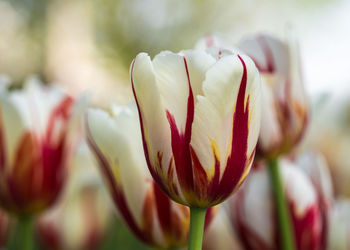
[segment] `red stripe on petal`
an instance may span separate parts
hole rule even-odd
[[[42,171],[40,161],[40,156],[37,151],[38,145],[33,136],[30,132],[25,132],[22,137],[19,141],[18,146],[15,157],[15,160],[11,174],[8,180],[9,187],[11,194],[11,198],[17,207],[21,209],[28,206],[35,199],[33,187],[34,187],[39,183],[35,183],[34,177],[35,171]]]
[[[141,239],[146,241],[145,235],[143,234],[141,230],[136,223],[125,199],[124,194],[121,187],[117,184],[113,175],[111,167],[108,161],[105,157],[102,152],[96,144],[91,134],[90,127],[89,129],[87,114],[85,120],[85,124],[87,136],[87,142],[90,148],[94,154],[99,164],[99,168],[102,173],[104,177],[115,204],[118,208],[119,211],[131,230]]]
[[[58,120],[63,119],[61,120],[67,121],[69,118],[71,113],[71,109],[74,103],[74,101],[72,97],[67,96],[63,99],[55,109],[51,112],[51,116],[49,118],[46,134],[46,138],[49,143],[52,139],[53,134],[55,126]]]
[[[140,232],[141,236],[137,232],[136,234],[139,238],[148,244],[156,246],[157,244],[153,236],[154,221],[155,199],[154,193],[152,187],[152,186],[149,187],[147,191],[143,206],[142,215],[142,231]]]
[[[159,222],[163,232],[165,233],[168,237],[171,232],[172,221],[171,220],[171,206],[170,199],[163,193],[155,182],[153,182],[153,188],[155,197],[157,212]]]
[[[313,204],[314,205],[309,206],[302,216],[296,213],[297,209],[296,204],[290,201],[289,204],[289,208],[291,212],[292,225],[294,225],[294,231],[296,246],[297,249],[304,250],[316,250],[321,249],[321,245],[322,241],[321,237],[322,235],[322,216],[319,208],[317,203]]]
[[[263,51],[265,56],[266,64],[266,68],[263,69],[259,69],[259,71],[261,70],[261,72],[271,73],[275,72],[276,68],[274,59],[272,51],[266,39],[266,37],[261,35],[261,36],[258,37],[257,40]]]
[[[187,64],[185,57],[184,59],[184,64],[188,81],[189,93],[187,103],[187,115],[185,129],[184,133],[181,133],[178,128],[174,116],[167,110],[166,112],[168,121],[170,126],[171,134],[171,143],[174,159],[177,174],[180,185],[182,189],[186,192],[194,190],[194,183],[192,167],[192,162],[190,149],[190,145],[192,129],[192,125],[194,117],[194,100]]]
[[[246,109],[245,106],[245,95],[247,83],[247,71],[245,63],[242,58],[238,54],[238,57],[242,64],[243,68],[243,73],[238,94],[237,98],[236,107],[233,118],[232,144],[230,156],[228,158],[226,165],[217,193],[219,197],[217,198],[225,198],[230,195],[238,183],[244,171],[247,166],[247,154],[249,126],[248,122],[249,118],[249,96],[247,100]]]

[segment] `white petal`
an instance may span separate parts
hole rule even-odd
[[[315,190],[311,183],[310,179],[299,169],[295,165],[290,162],[281,160],[279,164],[283,167],[281,172],[282,180],[285,185],[287,199],[295,203],[294,212],[299,218],[302,217],[309,207],[316,203],[317,199]]]
[[[157,85],[164,105],[164,109],[171,113],[174,117],[179,131],[184,131],[186,122],[187,114],[187,107],[190,85],[190,80],[187,74],[186,65],[184,57],[178,54],[173,53],[168,51],[164,51],[154,57],[153,61],[154,71],[156,75]]]
[[[151,179],[143,153],[139,123],[136,112],[128,109],[122,111],[115,117],[111,117],[107,112],[100,110],[89,110],[87,114],[88,128],[92,138],[110,165],[117,183],[121,186],[129,208],[135,219],[140,227],[142,222],[141,218],[145,198],[148,187],[152,184]]]
[[[144,53],[140,53],[135,59],[133,64],[131,67],[131,76],[137,100],[142,117],[142,123],[146,140],[148,147],[148,154],[153,165],[155,164],[157,153],[162,151],[163,155],[163,166],[166,172],[172,154],[170,140],[170,128],[168,123],[158,87],[152,63],[148,55]]]
[[[27,104],[23,98],[17,98],[17,95],[10,94],[5,91],[0,94],[0,102],[2,129],[2,133],[4,136],[4,149],[6,156],[6,165],[11,168],[14,165],[15,157],[20,142],[24,133],[29,131],[29,115],[26,111],[26,106]]]
[[[245,39],[240,42],[238,47],[249,56],[253,59],[260,71],[264,71],[268,70],[269,65],[273,67],[274,71],[280,74],[285,75],[289,72],[289,54],[287,46],[281,41],[276,39],[272,36],[263,34],[251,37]]]
[[[186,50],[188,51],[184,51],[180,52],[185,56],[188,68],[189,76],[192,89],[193,93],[194,96],[201,95],[203,95],[202,86],[203,80],[204,82],[206,72],[216,61],[212,56],[207,53],[203,51],[193,50]]]
[[[263,151],[266,150],[280,146],[281,135],[282,131],[280,125],[277,115],[275,106],[276,104],[273,96],[272,89],[268,87],[266,82],[262,77],[262,94],[261,99],[262,97],[262,102],[261,127],[261,131],[259,137],[259,145]]]

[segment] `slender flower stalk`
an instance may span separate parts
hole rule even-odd
[[[283,184],[281,179],[280,170],[278,165],[278,161],[275,159],[269,160],[268,166],[270,178],[276,206],[279,227],[281,234],[283,249],[288,250],[294,250],[295,248],[294,237],[291,225],[290,213],[288,209],[284,193]]]
[[[191,250],[201,250],[202,248],[203,235],[205,218],[207,208],[201,208],[191,207],[190,210],[190,227],[189,240],[188,249]]]
[[[20,216],[22,217],[18,217],[15,230],[12,232],[11,237],[8,244],[8,249],[11,250],[19,250],[17,249],[26,250],[33,250],[35,249],[34,240],[34,217],[32,216]]]

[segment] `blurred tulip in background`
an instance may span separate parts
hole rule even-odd
[[[37,231],[41,244],[45,246],[45,249],[64,250],[90,250],[97,249],[101,246],[111,220],[112,213],[111,204],[107,197],[97,170],[97,166],[94,157],[84,142],[82,142],[73,161],[72,172],[67,184],[67,189],[59,202],[51,209],[43,214],[39,219],[37,225]]]
[[[277,155],[290,152],[301,140],[305,132],[307,126],[309,109],[302,74],[300,54],[298,44],[292,34],[288,34],[286,41],[281,40],[269,35],[261,34],[252,37],[248,37],[244,39],[239,43],[238,47],[253,59],[261,74],[262,78],[262,94],[263,112],[257,152],[257,157],[276,157]]]
[[[247,180],[242,187],[228,202],[228,210],[234,227],[240,240],[245,249],[283,249],[280,242],[276,211],[274,207],[272,192],[269,182],[269,177],[266,165],[262,164],[253,169]],[[292,227],[294,232],[296,249],[301,250],[325,249],[322,245],[322,240],[323,218],[321,212],[321,205],[318,200],[317,193],[311,182],[305,174],[292,163],[287,161],[282,161],[280,164],[281,175],[284,186],[284,190],[286,199],[292,220]]]
[[[30,215],[38,213],[52,205],[57,199],[63,188],[66,179],[67,165],[74,151],[74,136],[72,132],[75,110],[76,100],[54,88],[45,86],[32,80],[26,85],[24,90],[8,91],[5,86],[0,92],[1,112],[1,125],[0,176],[0,203],[2,207],[11,212],[21,215]]]

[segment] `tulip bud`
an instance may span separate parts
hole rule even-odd
[[[102,241],[107,230],[112,213],[108,201],[97,171],[95,159],[85,143],[82,143],[73,162],[71,175],[67,184],[67,188],[61,200],[51,209],[40,216],[37,225],[37,230],[40,241],[47,249],[64,250],[88,250],[97,249]]]
[[[269,157],[273,158],[281,154],[290,152],[300,141],[303,137],[308,121],[308,103],[303,84],[298,45],[296,41],[291,37],[285,42],[265,34],[251,37],[244,40],[239,44],[239,48],[252,58],[261,73],[263,94],[262,97],[262,114],[261,128],[257,150],[257,157]]]
[[[7,210],[22,215],[29,215],[40,212],[52,204],[60,193],[66,178],[66,166],[72,152],[73,142],[70,135],[75,101],[70,97],[53,88],[30,82],[24,90],[9,91],[5,88],[0,91],[0,205]]]
[[[148,167],[155,181],[165,193],[175,201],[184,205],[205,208],[218,204],[230,196],[241,184],[248,173],[255,154],[255,148],[259,132],[260,116],[260,77],[255,65],[249,57],[213,47],[206,51],[194,50],[183,51],[177,54],[167,51],[159,53],[152,61],[146,53],[139,53],[132,63],[130,71],[132,85],[138,108],[144,149]]]
[[[134,234],[141,240],[149,245],[167,248],[170,247],[180,247],[186,244],[189,227],[189,209],[186,207],[171,201],[159,188],[150,175],[143,152],[141,134],[139,127],[138,117],[135,104],[127,107],[119,107],[115,106],[108,112],[100,110],[88,110],[86,117],[86,126],[88,141],[90,146],[99,162],[99,165],[112,198],[121,216]]]
[[[242,187],[228,202],[228,209],[232,223],[245,249],[282,249],[281,245],[276,212],[273,200],[273,195],[269,179],[268,170],[265,165],[261,164],[252,170],[252,172]],[[316,192],[307,176],[293,164],[283,160],[280,165],[281,169],[281,176],[287,204],[289,208],[293,230],[294,232],[296,249],[303,250],[316,250],[320,249],[322,240],[322,218]]]
[[[332,211],[330,223],[329,245],[328,249],[335,250],[346,250],[350,249],[350,200],[340,200],[336,201]]]
[[[310,152],[304,153],[296,159],[296,166],[303,170],[305,174],[309,177],[314,187],[319,201],[320,209],[322,217],[323,224],[322,229],[322,249],[327,249],[327,242],[329,230],[329,223],[333,200],[333,192],[332,183],[328,167],[326,162],[323,156],[314,152]]]

